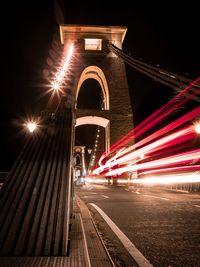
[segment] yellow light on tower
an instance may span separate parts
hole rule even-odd
[[[60,87],[59,83],[55,82],[53,83],[52,84],[52,88],[53,90],[57,91],[61,88]]]
[[[56,81],[61,82],[62,82],[63,78],[61,75],[56,77]]]

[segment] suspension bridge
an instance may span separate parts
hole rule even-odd
[[[79,175],[84,178],[84,182],[98,181],[99,177],[104,177],[105,181],[111,180],[115,185],[120,181],[134,185],[143,183],[178,184],[184,185],[190,183],[197,192],[200,188],[200,153],[198,136],[200,119],[200,77],[195,80],[145,63],[126,54],[122,49],[122,44],[128,28],[117,26],[60,25],[60,40],[62,49],[60,67],[49,69],[47,78],[52,96],[57,95],[60,100],[56,110],[43,110],[36,125],[31,121],[33,133],[25,145],[5,180],[0,193],[0,252],[2,257],[47,257],[64,257],[70,255],[70,231],[72,218],[76,208],[74,204],[74,181],[77,168],[77,160],[79,165]],[[167,103],[144,120],[141,124],[134,126],[134,115],[131,107],[127,80],[126,76],[125,63],[137,71],[166,86],[176,89],[177,95]],[[84,109],[77,107],[78,97],[84,82],[89,79],[95,79],[99,84],[102,91],[101,109],[97,110]],[[91,159],[87,170],[84,157],[85,151],[83,146],[77,146],[75,138],[78,127],[84,125],[97,125],[97,138],[90,152]],[[195,107],[173,120],[167,119],[189,102],[193,102]],[[98,154],[98,141],[103,133],[102,146],[105,151]],[[161,128],[157,128],[160,122],[166,122]]]

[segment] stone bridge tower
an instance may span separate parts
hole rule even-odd
[[[127,29],[128,28],[119,26],[102,26],[68,25],[61,25],[60,28],[61,43],[65,46],[72,42],[74,43],[76,56],[78,61],[75,72],[74,99],[75,116],[76,120],[76,126],[91,124],[99,125],[105,129],[105,148],[107,152],[109,152],[110,146],[118,140],[129,131],[133,128],[133,117],[129,94],[124,62],[108,49],[108,44],[111,43],[122,49],[122,45]],[[94,79],[101,85],[103,100],[101,110],[88,110],[78,109],[76,103],[82,84],[86,79]]]

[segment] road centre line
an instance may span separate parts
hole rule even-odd
[[[139,267],[153,267],[153,266],[143,255],[128,238],[118,227],[104,212],[103,210],[93,203],[90,203],[90,205],[94,207],[100,214],[109,226],[117,236],[120,240],[126,249],[136,262],[137,263]]]
[[[142,194],[138,191],[130,191],[133,193],[138,194]]]
[[[108,196],[104,195],[102,195],[102,197],[106,198],[110,198]]]
[[[194,205],[195,207],[200,208],[200,205]]]
[[[144,196],[149,197],[156,198],[164,200],[170,200],[167,198],[165,198],[151,195],[141,194]]]

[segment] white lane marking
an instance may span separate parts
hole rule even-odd
[[[156,198],[164,200],[170,200],[167,198],[165,198],[151,195],[141,194],[144,196],[149,197]]]
[[[80,197],[86,199],[91,198],[99,198],[101,196],[91,195],[89,196],[87,195],[83,196]],[[109,197],[102,195],[104,198],[109,198]]]
[[[130,191],[133,193],[138,194],[142,194],[138,191]]]
[[[131,191],[129,189],[125,189],[127,191]]]
[[[90,190],[94,189],[93,188],[93,186],[89,186],[85,189]]]
[[[195,207],[200,208],[200,205],[194,205]]]
[[[135,246],[127,237],[118,227],[104,212],[104,211],[99,208],[98,206],[93,203],[90,203],[100,214],[107,223],[117,236],[120,240],[126,249],[136,262],[137,263],[139,267],[153,267],[153,266],[143,255]]]
[[[96,198],[96,196],[92,195],[88,196],[86,195],[81,197],[82,198]]]
[[[108,196],[104,195],[102,195],[102,197],[106,198],[110,198]]]
[[[83,235],[83,239],[84,245],[85,250],[84,250],[86,258],[87,264],[88,267],[91,267],[90,259],[87,245],[86,237],[84,228],[82,218],[80,214],[79,214],[81,225]]]

